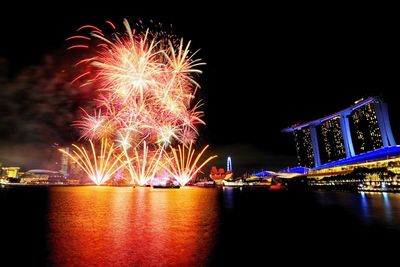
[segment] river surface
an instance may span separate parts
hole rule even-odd
[[[292,259],[296,257],[296,262],[309,261],[310,255],[334,253],[336,259],[347,257],[357,258],[353,251],[360,248],[373,249],[374,253],[385,247],[385,253],[399,249],[390,243],[400,243],[400,194],[382,193],[314,192],[275,192],[254,188],[202,188],[190,187],[178,189],[165,189],[95,186],[50,187],[0,188],[1,219],[1,252],[2,266],[134,266],[218,266],[231,264],[256,265],[268,265],[272,258]]]

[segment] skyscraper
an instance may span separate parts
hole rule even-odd
[[[327,165],[335,164],[335,162],[343,159],[347,160],[354,158],[363,153],[375,151],[381,148],[388,148],[396,146],[389,120],[387,104],[380,97],[371,97],[356,101],[349,107],[327,116],[305,123],[299,124],[283,129],[283,132],[294,132],[298,161],[301,166],[316,168],[322,168]]]
[[[321,159],[321,163],[329,162],[344,158],[346,157],[345,147],[344,146],[344,141],[340,121],[340,115],[333,118],[323,122],[317,127],[318,131],[317,130],[319,145]]]
[[[358,154],[377,149],[383,147],[383,143],[376,110],[373,102],[358,108],[354,110],[351,114],[350,120],[350,124],[355,153]]]
[[[311,136],[310,127],[305,127],[307,128],[302,128],[298,130],[294,131],[293,130],[295,139],[297,154],[298,164],[301,166],[310,167],[314,167],[315,163],[314,159],[314,155]]]

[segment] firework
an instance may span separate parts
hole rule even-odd
[[[74,148],[71,154],[65,150],[60,149],[61,152],[69,156],[89,177],[92,181],[98,185],[105,183],[108,180],[118,171],[123,168],[125,164],[121,159],[123,156],[123,154],[117,151],[113,144],[109,144],[108,139],[101,139],[100,150],[97,154],[96,148],[93,142],[89,139],[90,145],[90,149],[87,150],[82,146],[73,145]]]
[[[149,147],[146,143],[146,141],[144,141],[141,146],[132,148],[128,146],[123,146],[123,152],[125,156],[126,161],[128,170],[133,184],[138,184],[142,186],[146,185],[165,164],[162,161],[163,147],[159,146],[156,150],[149,150]]]
[[[216,156],[211,157],[201,162],[202,155],[208,146],[207,145],[198,155],[192,147],[199,134],[197,127],[205,123],[202,119],[201,103],[195,101],[196,92],[200,87],[195,78],[203,72],[197,68],[205,64],[195,57],[197,51],[192,53],[190,49],[190,41],[186,43],[167,34],[132,28],[128,21],[123,20],[124,31],[118,31],[118,27],[110,21],[106,21],[108,31],[88,24],[78,29],[78,34],[67,39],[72,44],[68,49],[81,51],[87,48],[89,56],[79,61],[75,66],[83,70],[72,82],[86,86],[90,84],[97,87],[95,103],[96,108],[93,112],[83,111],[82,118],[74,124],[81,130],[81,138],[89,140],[94,151],[92,140],[108,139],[115,143],[111,147],[112,153],[116,154],[114,164],[105,163],[101,165],[91,161],[83,148],[76,147],[75,155],[70,155],[87,174],[98,184],[108,179],[119,169],[124,168],[130,174],[132,184],[146,185],[154,176],[167,173],[184,185],[194,177],[204,165]],[[171,155],[164,151],[168,144],[171,148]],[[101,176],[99,181],[97,173],[108,173]],[[178,150],[172,148],[173,145],[178,145]],[[123,164],[121,158],[125,158]]]
[[[168,163],[166,167],[167,172],[174,178],[183,186],[193,179],[203,166],[213,159],[217,157],[216,155],[208,157],[206,160],[201,160],[204,153],[207,149],[208,145],[203,148],[200,152],[196,154],[196,150],[192,148],[192,143],[188,146],[182,145],[178,145],[178,149],[171,147],[171,155],[168,155]]]
[[[127,20],[123,20],[124,31],[116,31],[117,27],[109,21],[105,22],[111,33],[94,26],[87,25],[78,29],[79,34],[67,39],[72,43],[69,49],[90,49],[94,54],[76,63],[77,67],[84,67],[82,74],[73,81],[84,80],[84,85],[95,83],[99,88],[97,92],[99,96],[96,102],[98,109],[92,113],[85,111],[82,119],[75,124],[82,132],[81,137],[85,139],[95,139],[108,138],[117,139],[121,136],[129,135],[140,141],[146,141],[149,145],[158,144],[164,146],[175,143],[181,143],[188,144],[195,141],[198,135],[197,126],[205,122],[201,119],[203,112],[199,110],[200,105],[194,102],[196,91],[200,87],[194,78],[202,72],[197,68],[204,64],[200,59],[195,59],[196,52],[190,53],[190,41],[186,44],[182,39],[178,41],[169,35],[153,33],[149,30],[142,31],[133,29]],[[84,35],[88,30],[88,36]]]

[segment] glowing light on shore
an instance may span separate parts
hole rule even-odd
[[[171,147],[171,154],[167,156],[168,160],[166,169],[169,174],[179,182],[181,186],[185,186],[188,182],[192,180],[205,164],[217,157],[216,155],[208,157],[205,161],[201,159],[204,153],[207,149],[208,145],[203,148],[200,152],[196,153],[196,150],[192,147],[192,143],[188,146],[182,145],[178,145],[178,149]]]
[[[163,147],[159,146],[156,150],[150,151],[148,146],[145,141],[144,141],[140,147],[134,147],[133,149],[129,149],[129,146],[123,146],[123,153],[124,153],[127,166],[131,179],[131,183],[136,184],[143,186],[147,184],[156,174],[164,164],[162,161]]]
[[[100,185],[104,183],[108,180],[119,170],[125,165],[121,159],[124,155],[122,153],[117,151],[113,144],[108,143],[107,139],[102,139],[100,146],[100,151],[97,152],[98,149],[93,142],[89,140],[90,144],[90,148],[86,149],[82,146],[80,147],[74,144],[72,154],[63,149],[59,149],[59,151],[65,154],[83,170],[95,184]]]

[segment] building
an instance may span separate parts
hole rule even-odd
[[[321,164],[334,161],[340,159],[345,158],[346,154],[344,146],[344,140],[343,135],[341,129],[340,120],[339,116],[323,122],[317,126],[317,131],[318,143],[320,150]]]
[[[67,184],[68,182],[67,178],[60,172],[47,170],[37,169],[33,169],[35,170],[30,170],[24,173],[25,174],[21,176],[21,181],[22,183],[31,184]]]
[[[60,172],[61,173],[64,175],[67,175],[69,170],[69,156],[67,154],[63,153],[61,153],[61,157]],[[66,147],[62,149],[67,152],[68,154],[69,152],[69,147]],[[59,151],[56,152],[60,153]]]
[[[306,127],[308,128],[303,128],[293,131],[295,140],[296,146],[297,157],[299,165],[309,167],[311,167],[315,165],[313,148],[311,134],[310,128]]]
[[[1,176],[0,178],[5,179],[15,179],[19,178],[19,173],[20,167],[1,167]]]
[[[298,165],[315,169],[329,168],[333,166],[359,163],[365,160],[375,160],[382,159],[388,156],[400,155],[400,149],[396,145],[391,128],[388,113],[387,106],[380,97],[371,97],[354,102],[352,106],[328,116],[309,122],[289,127],[283,130],[283,132],[293,132],[295,137]]]
[[[383,142],[379,124],[376,110],[373,103],[369,103],[355,110],[351,113],[350,120],[350,125],[352,136],[353,143],[356,155],[363,153],[383,147]]]

